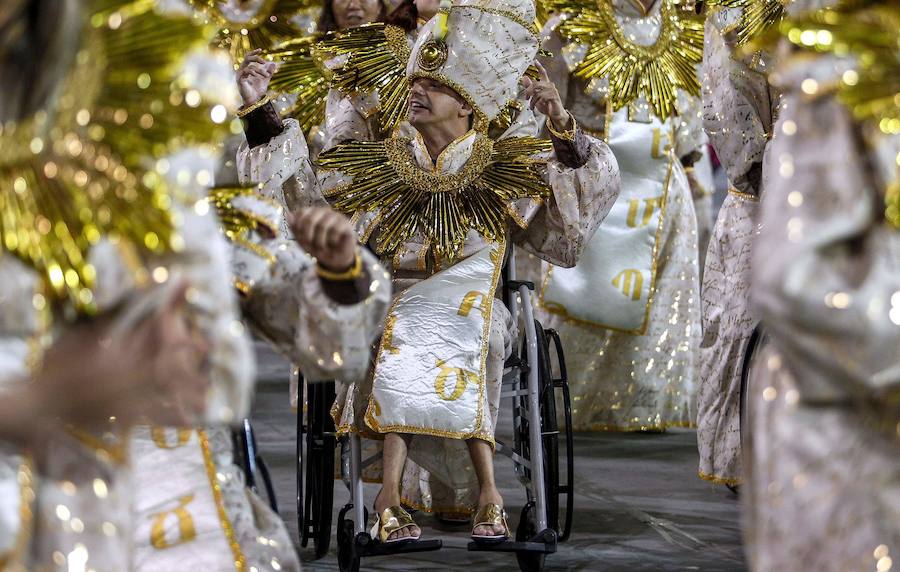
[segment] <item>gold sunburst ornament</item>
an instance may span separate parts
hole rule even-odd
[[[302,130],[307,133],[324,122],[327,98],[330,87],[330,72],[325,66],[317,48],[318,34],[288,41],[275,48],[266,51],[266,56],[280,63],[279,68],[271,80],[270,89],[280,93],[296,95],[296,101],[290,108],[283,112],[284,116],[293,117],[298,121]]]
[[[708,5],[715,7],[720,7],[740,10],[740,15],[736,24],[736,31],[739,45],[744,45],[768,31],[784,17],[785,9],[781,0],[711,0]]]
[[[0,126],[0,228],[2,252],[16,257],[41,275],[46,299],[82,315],[96,312],[93,291],[97,272],[89,262],[89,250],[105,237],[141,256],[176,251],[182,247],[182,238],[177,234],[170,209],[174,199],[154,165],[163,169],[166,156],[183,147],[219,141],[226,135],[226,106],[214,103],[187,84],[182,65],[188,55],[206,49],[213,30],[195,24],[190,18],[169,18],[156,13],[151,2],[99,0],[84,3],[87,16],[73,63],[61,85],[55,108]]]
[[[453,259],[458,256],[470,229],[474,229],[488,241],[499,241],[504,237],[509,217],[516,221],[511,202],[524,198],[540,199],[549,195],[551,191],[540,172],[545,162],[534,155],[551,150],[550,141],[528,137],[513,137],[494,142],[489,137],[479,136],[473,147],[471,157],[460,171],[449,175],[425,170],[415,163],[408,138],[395,137],[379,142],[354,142],[339,146],[320,155],[318,162],[323,169],[335,170],[353,177],[352,183],[331,190],[325,194],[336,208],[348,214],[378,210],[381,233],[377,247],[381,253],[392,253],[418,233],[422,233],[440,256]]]
[[[649,45],[641,45],[630,39],[617,21],[611,2],[607,0],[544,0],[547,11],[564,13],[566,18],[558,27],[559,34],[569,42],[587,45],[587,50],[584,57],[572,71],[575,76],[585,80],[609,78],[609,99],[615,111],[644,96],[657,116],[667,118],[675,112],[676,90],[681,89],[694,96],[699,96],[700,86],[695,67],[702,60],[703,44],[703,23],[699,18],[678,8],[673,0],[660,0],[662,24],[656,41]]]
[[[389,132],[407,117],[409,88],[406,77],[406,66],[411,54],[405,31],[398,27],[381,23],[372,23],[341,31],[328,33],[316,48],[329,57],[345,56],[347,61],[334,71],[332,85],[347,94],[358,93],[377,93],[380,101],[379,126],[383,132]]]
[[[304,12],[317,8],[321,2],[317,0],[188,0],[193,7],[219,29],[214,45],[229,51],[236,66],[241,61],[246,53],[254,49],[268,49],[283,41],[307,35],[308,31],[304,30],[295,20]]]

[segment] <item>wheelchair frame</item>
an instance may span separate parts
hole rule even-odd
[[[520,569],[524,572],[543,571],[546,555],[556,552],[558,543],[568,539],[572,527],[574,462],[570,399],[562,343],[555,331],[545,329],[535,320],[532,302],[533,283],[517,280],[512,248],[503,269],[503,300],[517,324],[521,308],[524,335],[516,342],[511,356],[505,364],[500,400],[509,399],[513,404],[513,444],[496,442],[496,451],[513,461],[516,474],[526,488],[527,502],[522,509],[514,539],[495,544],[468,543],[469,551],[515,552]],[[300,543],[305,548],[313,538],[316,557],[322,557],[328,552],[331,531],[336,437],[330,410],[335,395],[334,382],[303,384],[299,385],[301,403],[297,412],[297,502]],[[349,455],[342,454],[341,473],[350,493],[350,500],[339,512],[337,527],[338,559],[341,572],[359,572],[361,558],[393,554],[439,550],[442,546],[441,540],[421,540],[411,543],[383,544],[372,539],[367,529],[368,513],[365,506],[362,473],[365,467],[378,460],[379,455],[363,460],[360,434],[352,433],[340,439],[342,448],[349,447]],[[566,484],[559,484],[559,431],[556,407],[557,389],[563,406],[566,444]],[[245,442],[254,448],[245,458],[257,459],[255,466],[244,466],[252,474],[260,465],[251,433],[245,429]],[[556,350],[560,378],[553,379],[550,357],[550,349]],[[566,494],[565,515],[561,517],[559,497]],[[274,495],[266,472],[262,476],[272,500]],[[307,388],[306,415],[302,405],[304,384]],[[247,481],[255,486],[255,478],[251,475]]]

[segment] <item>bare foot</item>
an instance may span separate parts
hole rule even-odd
[[[387,493],[383,487],[376,497],[374,505],[375,510],[380,518],[384,511],[391,506],[400,506],[400,500],[399,493],[392,495]],[[414,524],[396,531],[388,536],[388,541],[397,540],[401,540],[407,538],[418,538],[421,534],[421,529]]]

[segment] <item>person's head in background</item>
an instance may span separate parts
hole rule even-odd
[[[387,8],[382,0],[325,0],[318,24],[318,32],[324,32],[337,31],[369,23],[384,21],[387,14]]]

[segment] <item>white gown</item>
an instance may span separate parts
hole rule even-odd
[[[741,482],[740,402],[741,372],[746,344],[758,321],[750,307],[750,268],[753,239],[757,232],[757,213],[762,184],[762,164],[778,102],[777,96],[768,84],[766,66],[770,56],[758,53],[742,59],[734,53],[735,32],[725,32],[736,16],[729,10],[722,10],[709,15],[706,25],[703,76],[704,126],[730,181],[729,192],[720,210],[707,256],[702,292],[703,338],[701,343],[700,382],[698,401],[697,439],[700,456],[699,476],[712,482],[735,485]]]
[[[602,133],[617,159],[622,176],[621,194],[609,217],[604,221],[576,268],[562,271],[544,266],[541,276],[540,319],[545,326],[557,329],[563,341],[572,396],[573,423],[576,430],[658,430],[694,424],[700,332],[697,218],[690,186],[680,159],[695,152],[705,140],[700,124],[698,101],[681,94],[677,107],[682,115],[662,121],[644,112],[630,118],[628,106],[615,113],[596,97],[585,93],[585,82],[570,77],[565,59],[578,56],[579,51],[563,47],[560,37],[553,31],[545,45],[556,56],[544,62],[576,120],[594,133]],[[621,28],[639,43],[652,43],[658,35],[661,20],[660,3],[654,5],[647,16],[639,15],[632,4],[612,2]]]
[[[900,371],[900,233],[885,222],[883,189],[898,180],[896,158],[900,148],[900,138],[879,133],[877,126],[859,121],[828,92],[813,98],[800,91],[804,81],[813,77],[820,87],[836,81],[852,63],[829,54],[803,53],[778,61],[778,84],[784,91],[784,102],[767,155],[765,192],[761,204],[761,230],[754,249],[752,297],[771,342],[756,363],[751,384],[755,397],[751,402],[751,446],[747,454],[747,485],[742,492],[746,517],[746,545],[752,570],[891,570],[900,551],[900,419],[897,409]],[[807,3],[795,3],[790,10],[808,9]]]

